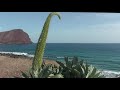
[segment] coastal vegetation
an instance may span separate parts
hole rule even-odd
[[[62,73],[61,73],[64,77],[65,78],[103,78],[104,77],[101,73],[101,72],[97,70],[94,66],[87,64],[87,61],[85,64],[84,60],[79,60],[77,56],[76,58],[75,55],[72,60],[69,60],[69,57],[65,57],[64,61],[65,59],[65,64],[62,63],[58,61],[57,62],[60,66],[62,69]]]
[[[68,57],[65,57],[65,63],[64,63],[57,61],[56,61],[60,66],[58,67],[54,65],[46,65],[43,60],[44,50],[46,45],[46,41],[48,33],[49,26],[52,16],[57,15],[61,20],[60,14],[56,12],[53,12],[49,14],[44,24],[43,29],[39,38],[38,41],[34,57],[32,65],[32,69],[31,67],[30,69],[27,73],[23,72],[22,73],[23,78],[100,78],[104,77],[102,76],[100,71],[99,71],[94,67],[92,65],[88,65],[87,62],[85,64],[83,60],[78,60],[78,57],[73,57],[72,61],[71,59],[70,61]]]

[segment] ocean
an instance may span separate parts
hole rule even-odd
[[[44,56],[44,58],[46,58],[54,60],[64,61],[64,56],[73,57],[73,56],[77,56],[80,58],[78,59],[83,59],[94,66],[103,71],[105,74],[110,76],[111,75],[115,76],[116,75],[120,75],[120,43],[48,43],[47,42],[45,51]],[[22,44],[18,45],[14,44],[10,45],[11,44],[5,45],[7,44],[0,44],[0,53],[12,53],[22,55],[22,54],[27,55],[33,57],[35,52],[36,45],[35,43],[33,44]]]

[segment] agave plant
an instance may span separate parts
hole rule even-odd
[[[32,73],[31,68],[27,73],[23,72],[22,73],[22,77],[25,78],[63,78],[63,76],[60,71],[61,70],[59,66],[59,68],[55,66],[51,65],[42,64],[40,71],[38,71],[38,73],[37,77]]]
[[[30,75],[32,75],[32,77],[38,78],[40,74],[41,73],[45,71],[48,75],[47,71],[48,69],[48,67],[44,67],[46,68],[44,69],[41,68],[43,61],[44,50],[46,45],[46,41],[48,33],[49,26],[51,19],[53,15],[57,15],[59,18],[60,19],[61,19],[60,15],[56,12],[53,12],[49,14],[44,24],[43,29],[39,38],[38,41],[36,48],[34,57],[31,70]],[[25,75],[27,74],[23,73],[24,76],[27,76]]]
[[[22,76],[25,78],[99,78],[103,76],[98,71],[95,67],[94,67],[83,62],[83,60],[81,60],[79,61],[77,57],[74,57],[72,61],[71,60],[70,62],[68,57],[65,57],[65,64],[61,62],[57,61],[57,63],[61,66],[58,68],[56,67],[51,65],[47,65],[43,63],[43,59],[44,51],[46,45],[46,41],[48,33],[49,26],[51,19],[53,15],[57,15],[59,18],[60,20],[60,15],[58,13],[54,12],[52,13],[50,13],[46,20],[44,25],[43,28],[42,32],[38,40],[38,42],[36,48],[35,55],[33,60],[32,67],[27,73],[22,72]]]
[[[60,67],[64,68],[62,70],[62,74],[64,77],[65,78],[101,78],[104,76],[100,74],[102,73],[96,69],[96,68],[91,65],[88,65],[86,61],[86,63],[84,62],[82,61],[84,60],[78,60],[78,57],[74,57],[72,61],[70,61],[68,57],[65,57],[65,64],[61,62],[57,61],[57,62],[60,66]]]

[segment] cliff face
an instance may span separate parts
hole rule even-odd
[[[28,34],[21,29],[13,29],[13,30],[2,32],[0,32],[0,43],[5,44],[28,44],[32,43],[31,39],[30,39]]]

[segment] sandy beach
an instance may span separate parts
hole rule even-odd
[[[32,59],[31,58],[16,56],[2,55],[0,55],[0,78],[13,78],[14,76],[21,77],[21,71],[24,71],[22,72],[26,71],[31,67],[32,63]],[[53,64],[58,65],[55,61],[51,60],[45,60],[45,63],[48,64]]]

